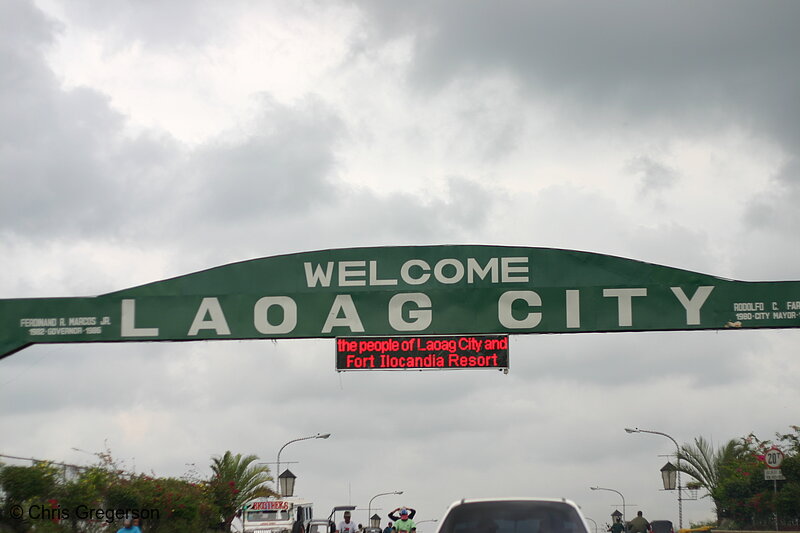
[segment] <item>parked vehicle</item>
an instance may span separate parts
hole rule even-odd
[[[313,503],[305,499],[294,497],[285,497],[280,499],[270,498],[257,498],[247,503],[243,510],[243,527],[244,533],[306,533],[308,525],[313,518]]]
[[[346,505],[344,506],[337,506],[333,508],[327,519],[314,519],[309,522],[306,529],[306,533],[335,533],[337,521],[336,512],[352,511],[355,510],[356,506],[350,505]]]
[[[650,527],[649,529],[650,533],[675,533],[674,530],[673,523],[669,520],[654,520],[650,522]]]
[[[334,533],[335,527],[332,522],[326,519],[314,519],[309,522],[306,533]]]
[[[515,498],[517,499],[485,499],[463,500],[454,502],[446,512],[437,529],[438,533],[589,533],[588,525],[577,505],[571,501],[564,499]]]

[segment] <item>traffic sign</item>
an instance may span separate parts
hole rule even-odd
[[[785,480],[786,478],[782,473],[780,469],[765,469],[764,474],[764,480]]]
[[[766,452],[765,457],[765,463],[768,468],[773,469],[779,469],[781,465],[784,458],[783,452],[779,449],[773,447]]]

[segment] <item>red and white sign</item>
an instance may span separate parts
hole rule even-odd
[[[276,510],[286,510],[290,509],[291,503],[286,501],[256,501],[251,504],[249,510],[255,511]]]
[[[784,458],[783,452],[777,448],[770,448],[765,454],[764,460],[767,467],[773,469],[779,469],[781,465]]]

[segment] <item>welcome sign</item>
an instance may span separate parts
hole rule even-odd
[[[0,300],[0,358],[35,343],[53,343],[353,337],[360,336],[517,334],[800,327],[800,281],[743,282],[596,253],[544,248],[468,245],[354,248],[314,251],[244,261],[94,297],[17,299]]]

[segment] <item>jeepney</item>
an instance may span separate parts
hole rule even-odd
[[[245,504],[242,515],[243,523],[243,533],[305,533],[308,523],[313,519],[313,503],[305,499],[294,497],[284,497],[279,499],[273,498],[257,498]]]

